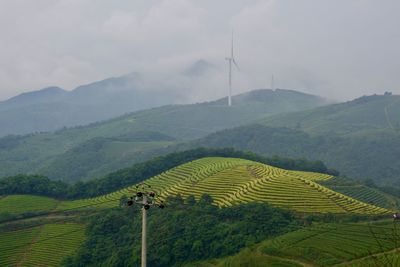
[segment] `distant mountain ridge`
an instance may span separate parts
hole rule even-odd
[[[70,92],[57,87],[51,87],[32,92],[24,93],[4,101],[0,102],[0,136],[11,134],[25,134],[34,132],[51,131],[70,126],[82,125],[101,120],[105,120],[129,112],[169,104],[179,103],[183,101],[183,96],[172,90],[163,90],[166,88],[149,88],[138,73],[133,73],[119,77],[111,78],[78,87]]]
[[[62,98],[67,92],[61,88],[57,87],[49,87],[36,91],[28,92],[20,94],[9,99],[4,101],[0,101],[0,110],[5,110],[13,108],[17,108],[25,106],[56,101]]]
[[[274,127],[287,127],[301,129],[312,134],[329,134],[346,135],[363,134],[387,130],[400,131],[400,95],[394,95],[386,94],[384,95],[377,95],[365,96],[349,101],[342,103],[321,107],[315,109],[293,113],[283,114],[263,119],[260,123]]]
[[[268,116],[284,112],[290,112],[302,110],[324,105],[326,102],[323,98],[289,90],[271,90],[265,89],[241,94],[233,97],[233,106],[229,107],[225,98],[214,101],[196,104],[176,105],[170,105],[138,111],[108,120],[78,127],[59,130],[53,133],[45,133],[16,137],[10,137],[0,138],[0,177],[20,173],[30,173],[34,172],[44,174],[54,179],[72,180],[87,179],[149,158],[156,155],[159,149],[187,140],[192,140],[203,137],[216,131],[243,125],[258,121]],[[150,140],[144,140],[137,137],[144,131],[153,132]]]

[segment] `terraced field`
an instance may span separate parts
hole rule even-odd
[[[31,243],[33,239],[37,236],[39,232],[39,228],[29,228],[31,229],[26,229],[14,232],[0,233],[0,266],[16,266],[24,255],[28,247]]]
[[[204,192],[212,196],[216,205],[222,207],[249,202],[269,203],[275,206],[291,209],[299,212],[369,214],[384,214],[391,211],[355,199],[330,189],[320,184],[329,182],[333,177],[324,174],[296,171],[290,171],[243,159],[210,157],[193,161],[179,166],[146,180],[146,184],[150,185],[164,199],[171,195],[181,194],[184,198],[193,194],[198,200]],[[316,226],[282,236],[265,243],[257,255],[262,261],[270,263],[278,262],[291,266],[299,265],[286,258],[297,258],[323,265],[329,265],[350,262],[356,266],[368,262],[367,256],[371,253],[379,253],[383,249],[387,251],[398,247],[396,241],[385,242],[384,247],[376,245],[376,241],[393,234],[393,229],[386,225],[375,229],[378,239],[370,238],[376,234],[369,232],[366,226],[354,225],[339,227],[335,224],[321,227]],[[64,256],[71,255],[84,240],[84,226],[76,223],[52,223],[13,232],[0,233],[0,266],[44,266],[58,266]],[[0,213],[16,213],[62,211],[90,208],[105,208],[118,206],[122,196],[132,196],[137,188],[133,185],[121,190],[95,198],[71,201],[59,201],[49,198],[26,195],[4,196],[0,199]],[[279,251],[279,257],[283,255],[286,259],[276,259],[275,251]],[[398,254],[388,255],[397,260]]]
[[[297,171],[290,171],[243,159],[210,157],[197,160],[179,166],[147,180],[146,184],[151,185],[154,190],[161,193],[161,198],[165,198],[169,195],[175,195],[179,194],[183,196],[193,195],[198,198],[205,193],[210,194],[218,206],[229,206],[239,203],[254,202],[265,202],[277,206],[304,212],[315,212],[322,213],[326,212],[339,213],[374,214],[388,213],[388,210],[359,201],[318,184],[317,182],[329,180],[331,176],[323,174]],[[96,198],[90,199],[63,202],[58,206],[58,210],[71,209],[82,207],[110,207],[119,205],[119,199],[125,195],[130,197],[136,190],[134,185],[119,191]]]
[[[331,224],[319,225],[289,233],[270,240],[266,241],[260,245],[259,250],[268,255],[278,256],[284,258],[296,259],[300,262],[306,262],[314,264],[318,266],[330,266],[339,264],[339,266],[399,266],[397,265],[389,265],[390,262],[395,262],[399,258],[400,252],[399,248],[400,228],[392,223],[388,222],[377,224]]]
[[[49,224],[32,228],[4,233],[0,233],[0,266],[58,266],[63,258],[74,253],[77,248],[84,240],[84,226],[79,224],[71,223],[67,223],[63,224],[60,223],[56,224]]]

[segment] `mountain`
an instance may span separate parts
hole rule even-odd
[[[121,116],[113,119],[84,126],[60,130],[53,133],[43,133],[24,136],[10,136],[0,139],[0,177],[20,173],[39,173],[47,175],[54,179],[72,180],[87,179],[149,158],[158,153],[158,149],[170,146],[174,143],[200,138],[218,130],[238,126],[257,121],[267,116],[284,112],[297,111],[322,105],[327,102],[319,97],[289,90],[269,90],[265,89],[248,92],[233,97],[233,106],[227,107],[226,98],[204,103],[184,105],[171,105],[139,111]],[[149,140],[138,140],[135,136],[143,131],[158,133]],[[168,140],[161,136],[169,136]]]
[[[26,134],[35,132],[52,131],[71,126],[83,125],[97,121],[109,119],[129,112],[163,105],[180,103],[185,101],[185,96],[176,88],[170,88],[166,86],[161,86],[145,79],[135,72],[124,76],[107,79],[78,87],[71,91],[65,91],[56,87],[52,87],[33,92],[26,93],[22,94],[0,103],[0,136],[4,136],[10,134]]]
[[[57,101],[61,99],[61,98],[68,92],[58,87],[48,87],[38,91],[23,93],[17,96],[11,98],[6,101],[0,101],[0,110],[2,111],[15,108],[19,108],[31,105],[40,104]]]
[[[208,73],[209,72],[217,69],[217,67],[211,63],[205,60],[199,60],[195,62],[183,71],[183,75],[192,77],[193,76],[202,76]]]

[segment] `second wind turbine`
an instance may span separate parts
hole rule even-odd
[[[234,64],[238,70],[239,68],[235,60],[233,50],[233,32],[232,30],[231,43],[231,52],[230,57],[228,57],[224,58],[228,61],[229,71],[229,87],[228,102],[228,106],[231,106],[232,104],[232,99],[231,101],[232,93],[232,64]]]

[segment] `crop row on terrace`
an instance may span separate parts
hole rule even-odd
[[[41,226],[10,232],[0,233],[0,266],[58,266],[63,258],[74,253],[79,245],[84,241],[84,226],[79,224],[71,223],[59,223],[57,224],[48,224]]]
[[[242,159],[226,158],[203,158],[179,166],[145,181],[149,185],[157,192],[161,193],[161,197],[165,198],[169,195],[175,195],[179,194],[183,196],[193,195],[197,198],[206,193],[211,195],[218,206],[228,206],[239,203],[254,202],[262,202],[302,212],[315,212],[322,213],[327,212],[338,213],[373,214],[387,213],[388,210],[356,200],[343,194],[334,191],[316,182],[329,180],[331,176],[323,174],[297,171],[290,171]],[[88,206],[105,207],[117,206],[121,197],[125,195],[130,196],[134,194],[136,190],[134,185],[112,193],[91,199],[64,202],[57,208],[61,210]]]
[[[318,225],[286,234],[264,242],[260,247],[263,252],[269,255],[278,255],[282,257],[294,258],[324,266],[328,266],[342,263],[345,266],[352,266],[357,263],[352,261],[372,255],[381,254],[385,253],[399,247],[400,243],[398,240],[400,233],[393,224],[387,223],[378,225],[374,224],[369,225],[363,224],[344,224]],[[359,266],[358,264],[353,266]]]
[[[371,188],[361,185],[355,185],[351,186],[328,186],[333,190],[349,196],[358,200],[383,207],[390,207],[394,205],[393,200],[386,196],[382,193],[375,189]]]

